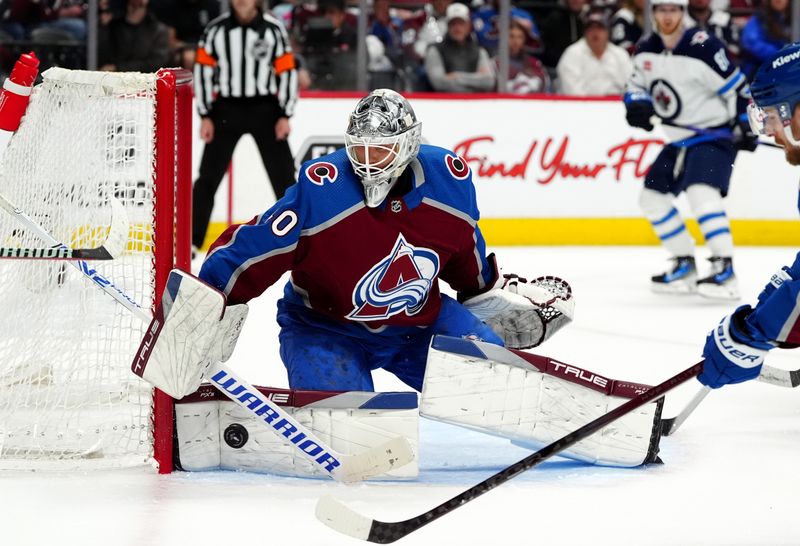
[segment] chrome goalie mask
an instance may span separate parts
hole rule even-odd
[[[377,89],[359,101],[351,115],[345,135],[345,142],[348,158],[361,182],[364,187],[365,200],[367,207],[376,207],[382,203],[400,175],[418,153],[421,139],[421,125],[408,101],[398,93],[389,89]]]

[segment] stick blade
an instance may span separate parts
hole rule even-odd
[[[322,496],[317,503],[315,513],[317,519],[330,528],[338,532],[364,541],[368,540],[371,528],[374,520],[357,513],[334,498],[330,496]]]
[[[108,236],[103,246],[108,253],[112,258],[116,258],[122,255],[127,248],[128,239],[130,226],[128,217],[123,204],[116,197],[110,197],[110,203],[112,211],[112,216]]]
[[[357,482],[386,473],[393,469],[402,467],[414,460],[414,452],[408,440],[403,437],[396,437],[389,441],[352,456],[342,457],[342,465],[333,473],[336,480],[346,483]]]
[[[759,381],[787,388],[796,388],[800,383],[800,373],[796,370],[785,370],[778,368],[772,368],[764,365],[757,379]]]

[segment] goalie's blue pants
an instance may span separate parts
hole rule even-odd
[[[438,334],[460,337],[472,336],[483,341],[503,345],[502,340],[485,324],[454,299],[443,295],[440,314],[433,325],[426,328],[388,327],[378,332],[369,331],[361,324],[335,322],[303,306],[281,299],[278,303],[278,322],[280,326],[280,354],[288,373],[289,385],[292,389],[358,391],[374,391],[371,370],[381,368],[393,374],[410,387],[418,391],[422,389],[429,343],[433,335]]]

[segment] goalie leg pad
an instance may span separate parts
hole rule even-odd
[[[487,343],[437,336],[431,346],[420,406],[422,416],[510,439],[515,443],[538,449],[551,443],[620,405],[647,387],[629,382],[618,382],[579,368],[543,357],[512,351]],[[572,459],[602,465],[631,467],[655,461],[658,449],[661,401],[644,406],[559,454]]]
[[[229,359],[247,315],[247,305],[225,306],[225,295],[187,273],[174,269],[170,274],[160,303],[135,356],[131,367],[133,372],[174,398],[178,399],[197,390],[205,373],[211,364]]]
[[[298,454],[296,450],[257,422],[252,416],[208,385],[203,385],[198,391],[176,403],[176,433],[178,449],[177,461],[179,468],[189,471],[226,470],[242,470],[298,477],[327,477],[323,471]],[[300,423],[341,454],[356,454],[398,436],[406,438],[411,444],[414,451],[418,452],[418,423],[417,398],[415,393],[334,392],[273,389],[258,387],[260,391],[285,409]],[[418,465],[416,456],[412,462],[376,478],[378,479],[408,479],[418,477]]]

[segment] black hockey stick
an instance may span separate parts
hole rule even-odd
[[[74,249],[66,246],[48,235],[43,237],[38,224],[23,210],[16,206],[0,194],[0,207],[13,216],[21,223],[30,229],[38,236],[53,246],[32,248],[12,247],[0,247],[0,258],[23,259],[68,260],[111,260],[121,255],[126,250],[129,232],[129,221],[124,207],[120,201],[112,196],[109,200],[111,211],[111,218],[107,235],[102,246],[94,248],[84,248]]]
[[[733,135],[728,131],[713,129],[708,129],[690,125],[685,125],[679,124],[665,120],[657,116],[652,116],[650,120],[653,125],[662,125],[690,131],[703,135],[721,139],[733,140]],[[762,146],[783,149],[783,147],[775,143],[759,140],[757,145]]]
[[[701,390],[694,396],[683,410],[679,414],[672,418],[664,419],[661,421],[662,427],[662,436],[669,436],[678,430],[678,429],[688,417],[708,394],[711,390],[710,387],[703,386]]]
[[[639,407],[659,398],[675,387],[698,375],[703,370],[703,360],[671,378],[649,389],[645,392],[538,451],[521,460],[442,504],[422,514],[407,520],[396,522],[383,522],[366,517],[350,509],[330,496],[322,497],[318,502],[316,510],[317,518],[332,529],[359,539],[381,544],[390,543],[402,538],[429,523],[445,515],[539,464],[550,457],[568,448]]]

